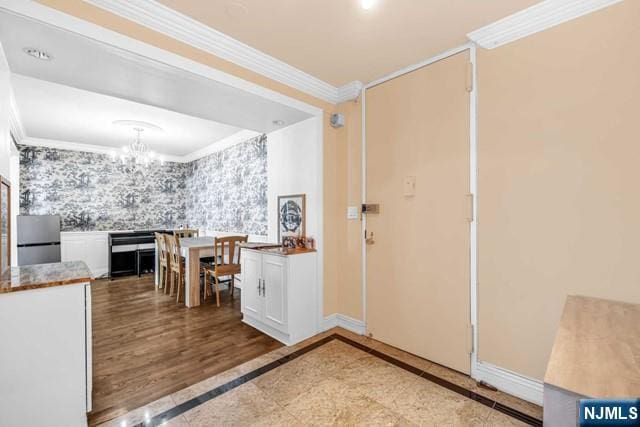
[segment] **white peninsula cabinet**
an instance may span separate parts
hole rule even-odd
[[[92,377],[92,342],[91,289],[92,275],[84,262],[75,261],[14,267],[5,270],[0,277],[0,426],[40,427],[47,426],[83,427],[87,425],[87,413],[91,411]]]
[[[241,307],[243,315],[243,322],[288,345],[292,345],[319,333],[319,298],[317,286],[317,253],[313,251],[295,251],[287,254],[280,248],[270,248],[254,249],[242,248],[242,263],[243,285],[241,295]]]

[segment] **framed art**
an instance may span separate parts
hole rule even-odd
[[[305,194],[297,194],[295,195],[286,195],[278,197],[278,243],[281,244],[284,238],[300,238],[305,237],[306,217],[306,198]]]
[[[0,274],[7,268],[11,266],[11,237],[10,233],[11,227],[11,187],[9,181],[0,176]]]

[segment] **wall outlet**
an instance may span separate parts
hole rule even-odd
[[[347,210],[347,219],[355,220],[359,219],[359,210],[357,206],[349,206]]]

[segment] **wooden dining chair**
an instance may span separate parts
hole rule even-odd
[[[173,231],[174,235],[179,237],[180,238],[188,238],[199,237],[199,230],[197,229],[178,229]]]
[[[234,295],[235,275],[241,273],[240,254],[241,249],[237,244],[243,242],[247,242],[249,236],[231,236],[216,238],[214,239],[213,254],[213,261],[210,263],[201,263],[201,269],[204,273],[204,301],[210,294],[208,280],[210,276],[212,280],[211,284],[216,294],[216,303],[219,308],[220,304],[220,284],[227,283],[229,287],[230,296],[233,301]],[[221,281],[220,277],[228,277]]]
[[[169,295],[173,296],[175,289],[176,295],[176,301],[179,302],[181,297],[181,292],[185,285],[185,266],[184,259],[181,255],[180,250],[180,241],[179,236],[164,234],[166,244],[170,271],[170,288]]]
[[[169,265],[167,249],[164,234],[159,233],[155,232],[155,238],[158,251],[159,281],[158,279],[159,286],[163,288],[163,292],[167,292],[168,285],[169,269]]]

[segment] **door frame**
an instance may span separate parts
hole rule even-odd
[[[477,155],[477,72],[476,49],[475,43],[469,42],[455,48],[448,50],[421,62],[399,70],[365,85],[361,91],[361,157],[362,183],[361,200],[362,204],[367,203],[367,148],[366,125],[366,91],[381,84],[460,53],[469,50],[469,60],[471,65],[470,78],[471,90],[469,94],[469,178],[469,192],[472,196],[472,208],[473,216],[470,225],[470,248],[469,259],[470,275],[469,285],[470,305],[469,309],[472,332],[471,337],[470,373],[472,378],[477,378],[478,355],[477,300],[478,289],[477,276],[478,247],[477,242],[477,211],[478,188],[477,181],[478,172]],[[361,290],[363,323],[366,332],[367,324],[367,269],[366,240],[367,214],[363,212],[361,224],[362,228],[361,238],[361,273],[362,277]]]

